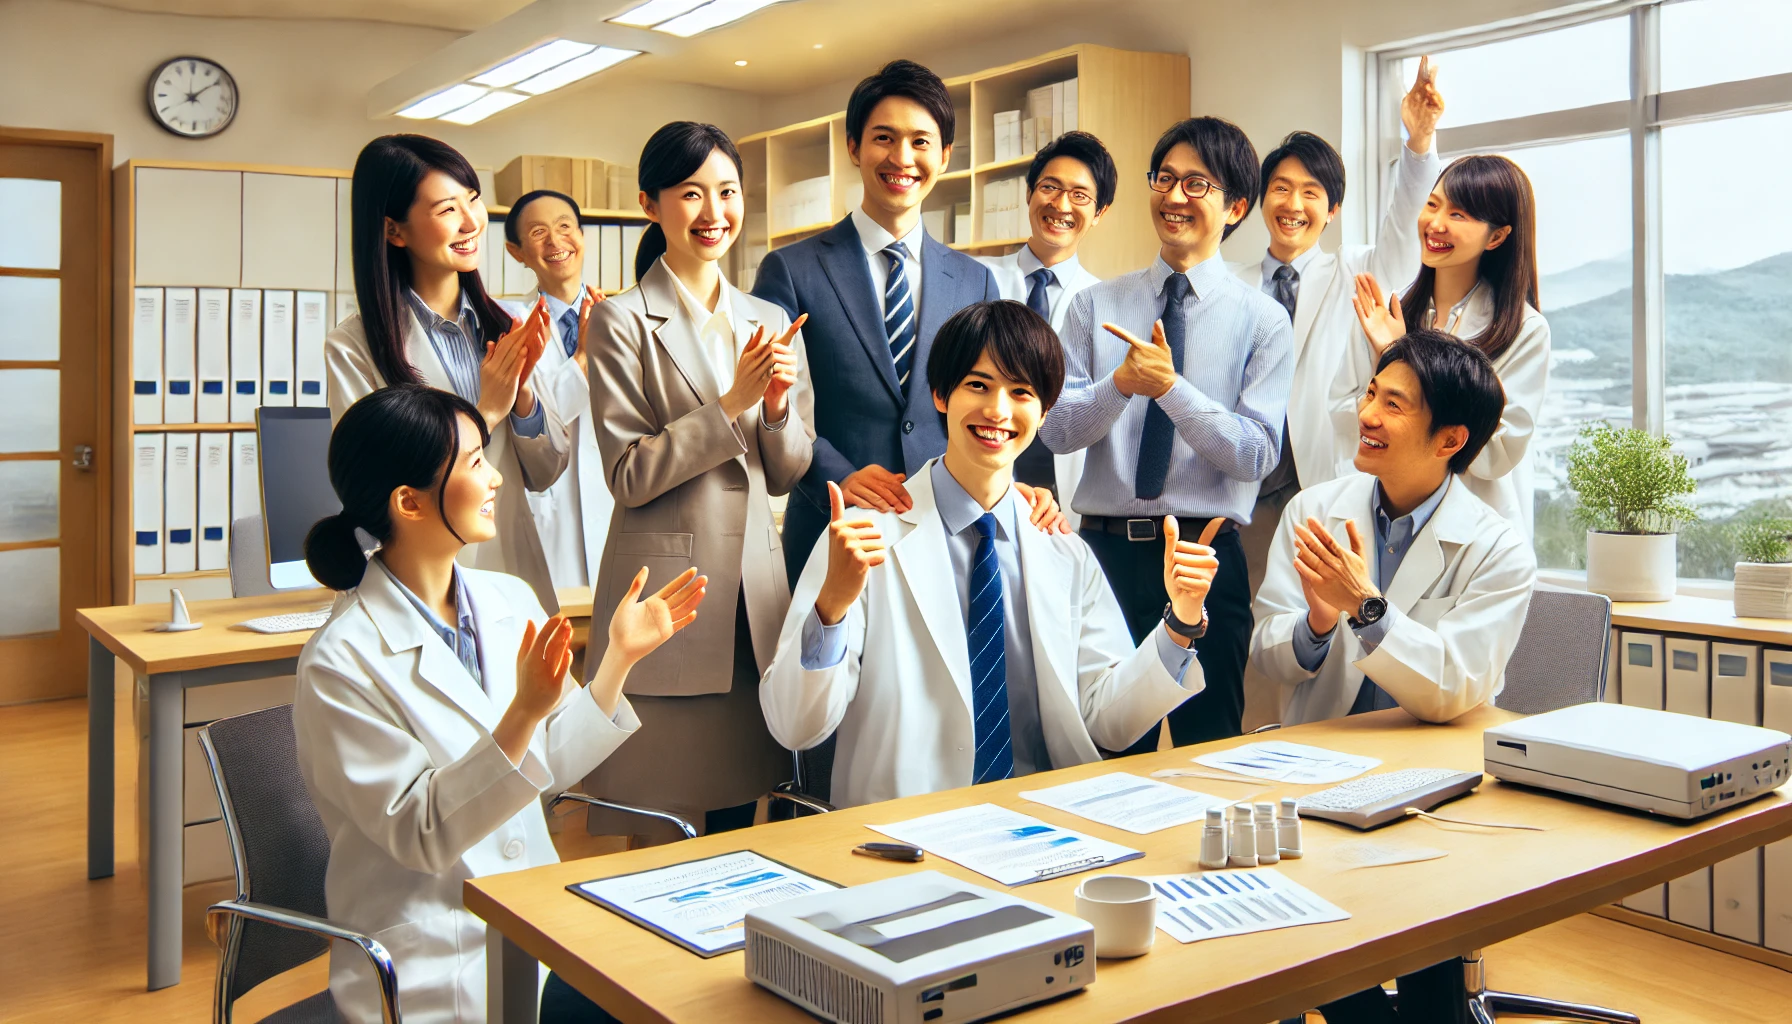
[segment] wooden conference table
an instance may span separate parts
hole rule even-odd
[[[183,741],[185,688],[274,677],[295,673],[297,656],[313,631],[263,635],[234,625],[247,619],[313,611],[329,604],[329,592],[308,590],[244,598],[189,602],[189,613],[204,628],[180,633],[155,632],[152,627],[167,620],[168,604],[156,603],[77,610],[77,621],[90,635],[88,674],[88,878],[97,880],[114,874],[114,657],[123,661],[146,686],[149,709],[147,773],[147,864],[143,867],[148,893],[148,989],[155,990],[179,983],[181,972],[183,841]],[[589,588],[565,588],[558,593],[562,611],[574,620],[576,645],[582,645],[591,607]]]
[[[1304,822],[1305,858],[1278,864],[1278,870],[1349,912],[1351,919],[1182,945],[1160,932],[1152,952],[1135,960],[1101,960],[1095,983],[1082,993],[1021,1012],[1019,1019],[1042,1024],[1132,1021],[1261,1024],[1596,907],[1792,833],[1792,799],[1780,791],[1701,822],[1682,823],[1487,780],[1477,792],[1438,811],[1455,817],[1546,826],[1545,832],[1479,829],[1411,819],[1367,834],[1319,820]],[[867,806],[664,846],[469,880],[464,887],[466,906],[493,926],[488,945],[493,1023],[534,1022],[537,959],[628,1024],[652,1022],[810,1022],[808,1013],[746,980],[739,951],[704,960],[563,889],[570,884],[748,848],[839,884],[857,884],[912,870],[934,869],[994,888],[999,884],[932,855],[918,866],[850,855],[851,846],[879,837],[864,825],[892,823],[973,803],[990,802],[1145,851],[1145,859],[1116,866],[1118,872],[1142,875],[1195,871],[1199,822],[1140,837],[1021,799],[1019,792],[1120,770],[1142,773],[1189,765],[1192,753],[1236,745],[1235,739]],[[1282,730],[1273,737],[1382,758],[1381,771],[1410,767],[1480,768],[1483,729],[1517,716],[1483,706],[1447,726],[1424,725],[1399,709]],[[1341,859],[1350,847],[1371,844],[1448,850],[1441,860],[1351,870]],[[1175,782],[1218,797],[1268,800],[1321,788],[1183,778]],[[1073,913],[1075,887],[1092,872],[1028,885],[1022,896]]]

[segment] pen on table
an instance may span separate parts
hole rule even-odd
[[[924,851],[918,846],[902,843],[868,842],[852,848],[852,853],[895,861],[912,862],[921,862],[925,857]]]

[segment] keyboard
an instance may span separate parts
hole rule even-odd
[[[321,627],[328,619],[331,610],[327,607],[315,611],[274,615],[244,621],[236,624],[246,629],[263,634],[276,634],[314,630]]]
[[[1469,793],[1481,783],[1483,775],[1480,771],[1467,772],[1451,769],[1414,768],[1366,776],[1300,797],[1298,804],[1299,814],[1304,817],[1325,819],[1365,830],[1404,818],[1407,807],[1428,810],[1444,802]]]

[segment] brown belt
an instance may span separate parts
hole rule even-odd
[[[1144,542],[1160,540],[1161,517],[1130,518],[1082,515],[1080,521],[1080,528],[1123,537],[1131,541]],[[1178,515],[1177,519],[1182,536],[1187,539],[1195,539],[1211,517],[1202,517]],[[1227,519],[1219,530],[1220,535],[1237,531],[1237,523]]]

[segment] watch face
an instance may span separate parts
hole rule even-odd
[[[174,134],[189,138],[209,137],[222,132],[231,122],[237,110],[238,96],[236,85],[231,75],[215,62],[196,57],[180,57],[165,62],[151,75],[147,89],[147,99],[152,116],[160,126]]]

